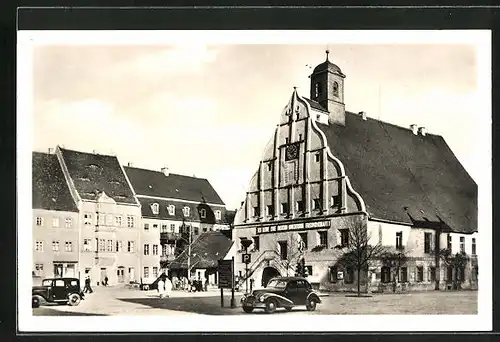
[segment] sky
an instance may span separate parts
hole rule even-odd
[[[477,152],[480,147],[476,138],[484,127],[479,114],[477,104],[479,100],[477,48],[472,44],[337,44],[326,41],[320,44],[297,45],[287,44],[246,45],[193,43],[176,45],[162,44],[78,45],[64,44],[36,46],[33,55],[33,109],[34,151],[45,151],[59,144],[71,149],[117,155],[122,164],[132,163],[137,167],[159,170],[166,165],[174,173],[208,178],[229,209],[236,209],[243,200],[250,178],[256,170],[264,148],[275,128],[282,110],[287,103],[295,85],[300,95],[309,97],[309,75],[314,67],[325,60],[325,48],[330,49],[329,59],[340,67],[345,75],[345,109],[354,112],[365,111],[368,116],[405,127],[414,124],[426,127],[429,133],[442,135],[471,176],[477,180],[482,168]]]

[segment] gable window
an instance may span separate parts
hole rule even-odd
[[[144,230],[147,231],[149,230],[149,224],[148,223],[144,223]]]
[[[202,209],[201,208],[200,213],[201,218],[206,218],[206,209]]]
[[[320,231],[318,232],[319,238],[319,245],[323,246],[328,247],[328,242],[327,231]]]
[[[340,235],[340,243],[341,247],[348,247],[349,245],[349,230],[347,229],[339,229]]]
[[[91,239],[84,239],[83,242],[83,251],[86,252],[91,251]]]
[[[158,215],[159,213],[159,204],[157,203],[153,203],[151,206],[152,213],[155,215]]]
[[[175,207],[174,205],[170,205],[167,207],[169,215],[175,215]]]
[[[254,236],[253,239],[253,250],[255,251],[259,251],[260,247],[260,241],[258,236]]]
[[[65,251],[68,252],[72,252],[72,243],[73,242],[67,241],[65,243]]]
[[[428,254],[431,253],[432,247],[431,240],[432,242],[432,233],[424,233],[424,253]]]
[[[190,215],[190,208],[186,206],[183,208],[183,214],[186,218],[187,217]]]
[[[273,216],[274,214],[274,206],[272,205],[267,205],[266,209],[267,211],[267,216]]]
[[[315,162],[320,162],[320,153],[316,153],[315,156]]]
[[[54,217],[52,220],[52,227],[56,227],[55,228],[59,227],[59,220],[60,222],[59,218]]]
[[[123,226],[122,225],[122,216],[118,215],[116,216],[115,217],[115,225],[119,227]]]
[[[52,249],[54,252],[58,252],[59,250],[59,241],[53,241],[52,244]]]
[[[465,253],[465,237],[460,237],[460,251],[461,253]]]
[[[43,217],[36,217],[36,225],[39,226],[43,226],[44,221]]]
[[[71,228],[72,224],[72,219],[70,218],[65,218],[65,227],[67,228]]]
[[[403,249],[403,232],[396,232],[396,249],[400,249],[399,250]]]
[[[334,82],[333,85],[333,95],[336,97],[340,96],[339,95],[339,84],[336,82]]]
[[[476,240],[477,239],[473,238],[472,239],[471,254],[474,255],[476,255]]]
[[[221,212],[220,210],[216,210],[215,212],[215,216],[216,220],[221,220]]]
[[[337,283],[338,279],[338,274],[337,276],[338,270],[336,266],[330,266],[329,269],[329,281],[332,283]]]
[[[447,237],[447,249],[451,251],[452,249],[452,238],[451,234],[448,234]]]
[[[149,255],[149,244],[145,244],[144,247],[144,255]]]
[[[321,210],[321,205],[320,200],[319,198],[315,198],[313,201],[313,206],[314,210]]]
[[[304,202],[301,200],[296,202],[296,208],[297,212],[303,212],[304,210]]]
[[[423,266],[417,266],[416,269],[416,281],[418,282],[422,282],[423,280]]]
[[[390,267],[384,266],[381,269],[381,282],[383,283],[387,283],[391,282],[391,271]]]
[[[158,255],[158,245],[156,244],[154,244],[152,248],[152,255]]]
[[[288,203],[286,202],[282,203],[281,204],[281,214],[288,214],[289,210],[288,207]]]
[[[305,251],[308,247],[308,236],[307,232],[303,232],[305,233],[299,233],[300,241],[301,239],[301,244]]]
[[[39,252],[43,252],[43,241],[36,241],[35,250],[35,251]]]
[[[253,215],[254,217],[258,217],[259,215],[259,206],[258,208],[257,206],[253,208]]]

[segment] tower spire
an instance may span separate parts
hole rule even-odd
[[[330,52],[328,48],[327,48],[325,52],[326,52],[326,61],[329,61],[329,58],[328,57]]]

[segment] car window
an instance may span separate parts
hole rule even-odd
[[[77,280],[72,280],[70,283],[71,286],[78,286],[78,284]]]
[[[51,286],[52,284],[52,280],[43,280],[42,282],[42,286]]]
[[[55,286],[58,287],[64,287],[65,283],[64,284],[64,280],[56,280],[55,282]]]
[[[296,291],[298,287],[296,281],[290,281],[287,286],[287,290],[292,291]]]
[[[270,281],[269,282],[266,287],[267,288],[277,288],[284,289],[286,286],[286,282],[278,279],[274,279]]]

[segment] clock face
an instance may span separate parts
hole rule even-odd
[[[285,159],[288,160],[297,159],[298,157],[298,146],[296,145],[291,145],[286,148],[286,150]]]

